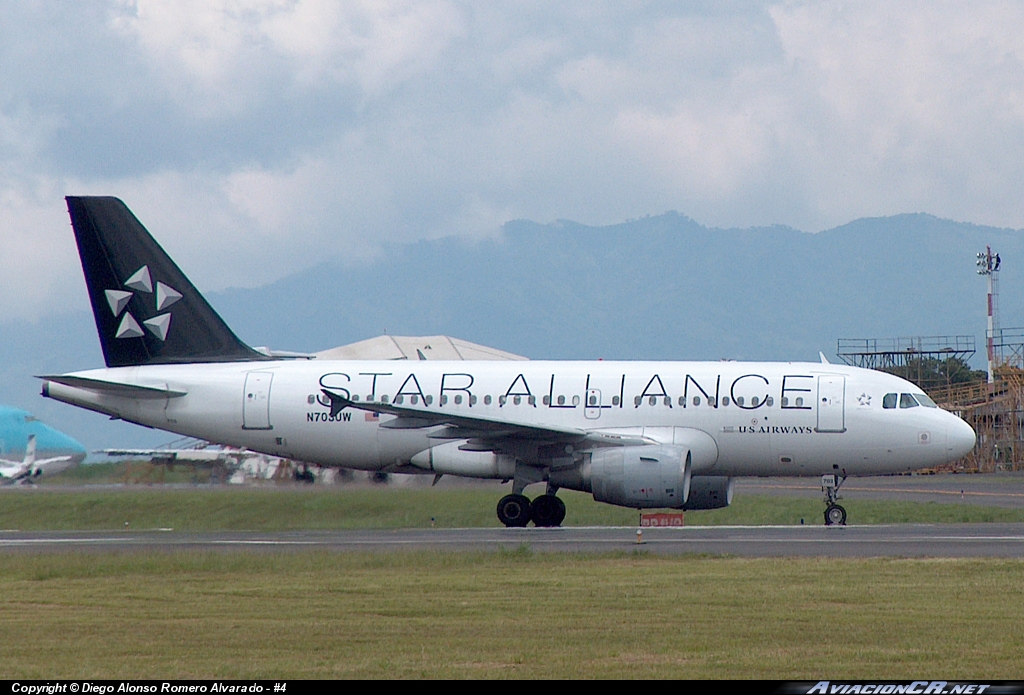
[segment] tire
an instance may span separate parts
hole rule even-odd
[[[842,525],[846,525],[847,513],[845,509],[839,505],[830,505],[824,512],[825,526]]]
[[[531,521],[532,507],[530,500],[523,495],[511,494],[500,499],[497,506],[497,514],[500,521],[507,527],[525,527]]]
[[[547,494],[536,498],[532,503],[532,509],[531,514],[534,524],[539,527],[556,527],[560,525],[564,519],[566,511],[564,503],[561,499],[554,495]]]

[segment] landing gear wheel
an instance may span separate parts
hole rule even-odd
[[[533,500],[531,514],[534,524],[538,527],[555,527],[560,526],[565,517],[566,511],[565,506],[563,501],[555,495],[551,494],[545,494]]]
[[[847,514],[846,510],[840,505],[832,504],[824,511],[825,526],[842,525],[846,525]]]
[[[501,498],[497,506],[497,514],[500,521],[508,527],[525,527],[531,519],[531,503],[529,499],[523,495],[519,494],[511,494]]]

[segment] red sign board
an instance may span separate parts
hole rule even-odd
[[[680,527],[684,525],[684,514],[680,512],[678,513],[647,513],[641,514],[641,527]]]

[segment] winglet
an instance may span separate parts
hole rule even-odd
[[[830,364],[830,363],[827,359],[822,351],[819,351],[819,355],[821,363],[824,364]]]

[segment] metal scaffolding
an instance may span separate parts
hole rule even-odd
[[[976,430],[977,442],[974,452],[953,467],[963,470],[986,472],[1000,470],[1024,470],[1024,328],[997,329],[986,335],[992,358],[992,381],[967,383],[932,397],[943,407],[958,414]]]
[[[924,358],[941,359],[956,357],[966,361],[976,353],[975,340],[974,335],[954,335],[950,336],[923,336],[888,338],[839,338],[837,345],[837,355],[845,362],[853,366],[875,369],[884,369],[899,366],[906,366],[912,361]]]
[[[976,351],[974,335],[953,335],[949,336],[924,336],[889,338],[840,338],[837,344],[837,355],[844,363],[854,366],[889,372],[915,382],[930,394],[948,391],[971,376],[967,363]]]

